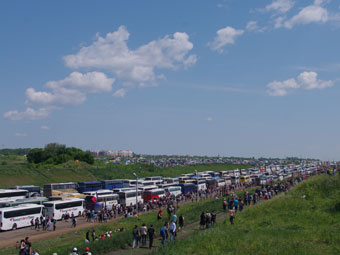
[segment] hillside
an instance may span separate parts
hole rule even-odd
[[[68,162],[63,164],[57,165],[36,166],[32,164],[28,164],[24,156],[0,156],[0,188],[9,187],[15,185],[22,185],[29,184],[41,186],[46,183],[61,182],[72,182],[111,179],[134,179],[133,172],[137,173],[139,177],[143,177],[159,175],[171,177],[190,172],[208,170],[227,170],[239,168],[245,168],[252,167],[249,165],[212,164],[207,165],[185,166],[181,166],[169,168],[159,168],[148,165],[141,164],[139,165],[115,165],[107,166],[100,164],[94,165],[89,165],[85,163]]]
[[[157,250],[153,254],[172,254],[176,255],[183,254],[288,254],[339,254],[340,250],[340,236],[339,232],[340,226],[340,176],[332,177],[323,175],[304,182],[291,190],[288,194],[279,196],[270,201],[266,201],[248,209],[237,215],[235,225],[231,226],[229,220],[213,229],[201,231],[184,240]]]

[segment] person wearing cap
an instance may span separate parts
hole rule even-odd
[[[77,248],[73,248],[73,252],[69,255],[78,255],[77,250],[78,252]]]
[[[89,249],[89,247],[86,247],[85,249],[85,253],[82,254],[84,255],[92,255],[92,254]]]

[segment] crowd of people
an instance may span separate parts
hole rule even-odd
[[[218,187],[178,196],[168,196],[155,201],[149,201],[135,205],[125,206],[119,205],[113,206],[111,210],[104,209],[98,212],[90,211],[85,211],[84,216],[87,222],[103,222],[120,217],[126,217],[137,216],[137,205],[139,212],[147,212],[157,210],[157,221],[165,221],[159,231],[159,235],[162,245],[176,240],[177,233],[184,227],[184,215],[177,216],[176,212],[181,203],[198,201],[203,199],[225,197],[222,204],[224,213],[228,213],[230,223],[233,224],[237,213],[242,211],[245,206],[249,206],[257,204],[261,200],[265,200],[270,199],[280,193],[289,191],[290,187],[304,180],[304,177],[297,178],[270,185],[264,185],[252,192],[247,191],[245,189],[252,186],[251,184],[243,185],[229,185],[222,187]],[[148,248],[153,248],[154,239],[158,237],[157,232],[153,224],[147,226],[144,223],[140,226],[136,225],[132,231],[132,248],[147,247],[147,239],[149,242]],[[216,224],[217,215],[214,210],[208,210],[200,214],[200,229],[208,229]],[[112,233],[126,231],[122,228],[103,233],[97,236],[95,229],[86,231],[85,244],[91,241],[98,241],[104,239],[111,238]],[[56,227],[56,220],[41,217],[41,219],[35,219],[31,228],[39,229],[41,225],[43,230],[50,231],[52,223],[54,231]],[[31,244],[28,237],[18,244],[19,255],[39,255],[36,249],[31,250]],[[76,227],[76,218],[71,214],[72,227]],[[87,246],[83,254],[90,255],[91,253]],[[72,255],[78,255],[78,249],[74,247]],[[245,190],[242,196],[236,195],[239,190]],[[166,209],[167,214],[167,218],[163,219],[163,210]]]

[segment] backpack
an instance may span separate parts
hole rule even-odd
[[[161,236],[165,236],[166,234],[165,228],[163,226],[160,230],[160,234]]]

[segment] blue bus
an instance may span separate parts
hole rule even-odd
[[[104,185],[102,181],[90,181],[86,182],[78,182],[78,187],[77,189],[79,193],[81,193],[91,191],[96,191],[102,189],[104,189]]]
[[[106,189],[111,190],[119,188],[123,188],[123,180],[116,179],[114,180],[106,180],[102,181],[103,185],[103,189]]]
[[[177,185],[180,186],[183,194],[185,195],[189,193],[195,193],[197,190],[197,186],[193,183],[181,183]]]

